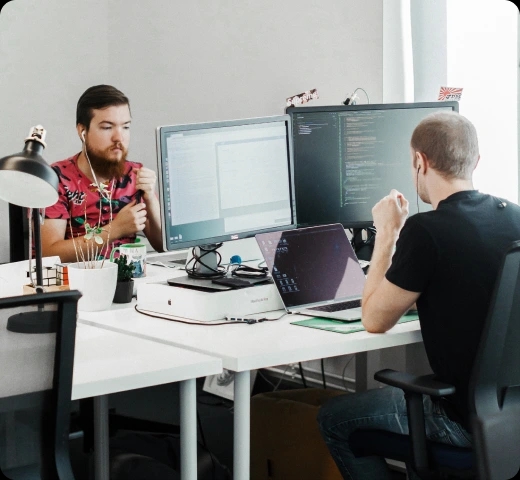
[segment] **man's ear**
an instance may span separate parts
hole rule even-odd
[[[77,124],[76,128],[77,130],[78,135],[81,141],[83,142],[85,141],[84,137],[86,133],[86,128],[85,126],[81,124]]]
[[[415,157],[416,163],[416,171],[417,173],[421,172],[424,175],[428,171],[429,167],[429,163],[428,159],[424,153],[422,152],[417,151],[415,152],[416,158]]]

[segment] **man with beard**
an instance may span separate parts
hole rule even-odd
[[[368,332],[384,333],[395,325],[401,316],[416,302],[420,320],[423,341],[431,368],[439,380],[454,385],[457,390],[454,395],[439,399],[424,396],[424,406],[426,435],[430,440],[463,447],[471,446],[468,404],[468,384],[494,287],[506,249],[515,241],[520,239],[520,207],[505,200],[481,193],[473,188],[472,175],[479,160],[477,134],[471,122],[457,113],[436,112],[423,119],[415,129],[411,137],[412,171],[418,196],[433,207],[432,211],[417,214],[407,219],[409,204],[402,194],[394,190],[374,206],[372,212],[377,234],[362,301],[362,322]],[[408,435],[408,421],[403,390],[386,386],[357,394],[336,397],[322,406],[318,419],[322,434],[337,465],[345,479],[391,479],[384,459],[376,456],[355,458],[349,446],[349,436],[355,429],[379,429]],[[408,478],[418,478],[414,472],[409,472]]]
[[[134,243],[137,232],[143,231],[154,249],[161,251],[162,247],[159,204],[155,191],[156,173],[136,162],[127,161],[131,119],[129,100],[122,92],[109,85],[98,85],[87,89],[78,100],[76,115],[77,132],[82,144],[81,152],[65,160],[57,162],[52,165],[59,177],[59,199],[55,205],[45,210],[45,221],[41,226],[42,250],[44,256],[59,255],[62,262],[72,262],[82,258],[92,258],[92,252],[99,257],[108,257],[113,247],[126,243]],[[89,235],[87,242],[85,237],[93,227],[100,227],[93,234],[97,240]]]

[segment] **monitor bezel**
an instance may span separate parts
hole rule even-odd
[[[292,143],[292,128],[290,115],[281,115],[228,120],[185,124],[165,125],[156,128],[156,142],[158,189],[159,193],[162,243],[164,251],[175,251],[197,246],[217,244],[229,241],[253,237],[259,233],[296,228],[297,222],[295,205],[294,174]],[[253,230],[195,240],[190,240],[183,242],[171,243],[168,238],[169,228],[167,217],[166,200],[164,190],[164,185],[162,156],[165,134],[197,130],[206,130],[216,128],[242,126],[260,124],[277,123],[284,122],[286,129],[286,138],[289,164],[288,169],[290,194],[291,224],[262,229]]]
[[[389,110],[412,109],[428,108],[451,107],[452,111],[459,112],[459,101],[436,101],[434,102],[419,102],[397,103],[373,104],[337,105],[313,106],[292,106],[286,107],[286,113],[290,116],[292,128],[294,114],[298,113],[315,112],[332,112],[355,111],[378,110]],[[319,223],[298,223],[298,228],[316,225],[324,225],[330,223],[341,223],[347,229],[360,229],[373,227],[373,221],[346,222],[336,219],[330,219]],[[296,160],[293,152],[293,165],[296,169]],[[294,195],[295,209],[297,206],[296,201],[296,190]],[[291,145],[295,137],[291,135]]]

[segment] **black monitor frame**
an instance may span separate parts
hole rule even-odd
[[[214,245],[228,241],[251,237],[258,233],[294,228],[296,227],[296,218],[293,174],[292,133],[289,115],[279,115],[277,116],[261,117],[224,121],[162,126],[156,128],[156,136],[158,171],[158,181],[160,201],[162,237],[164,250],[169,251],[184,249],[197,246]],[[269,228],[252,228],[247,231],[239,231],[221,235],[175,242],[170,241],[170,223],[168,209],[170,199],[167,190],[165,174],[167,166],[165,160],[166,140],[169,135],[183,132],[208,131],[219,128],[228,127],[236,127],[261,124],[267,125],[283,122],[286,126],[287,157],[289,199],[291,214],[291,222]]]
[[[436,102],[397,103],[379,104],[343,105],[322,106],[296,107],[288,107],[285,112],[290,115],[293,132],[292,141],[293,145],[295,184],[295,202],[298,219],[298,226],[302,227],[320,224],[336,223],[340,223],[346,228],[368,228],[374,225],[371,217],[364,220],[349,221],[345,219],[327,217],[319,221],[307,222],[301,208],[299,208],[299,199],[309,193],[303,191],[301,185],[298,181],[299,169],[298,160],[298,152],[294,145],[296,127],[294,123],[294,116],[298,114],[307,113],[347,112],[356,111],[387,110],[418,109],[431,109],[433,113],[437,109],[445,109],[449,108],[453,111],[458,112],[458,102],[454,101],[441,102]]]

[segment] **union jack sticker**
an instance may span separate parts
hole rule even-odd
[[[438,99],[440,101],[460,101],[463,89],[464,88],[444,87],[444,86],[440,88]]]

